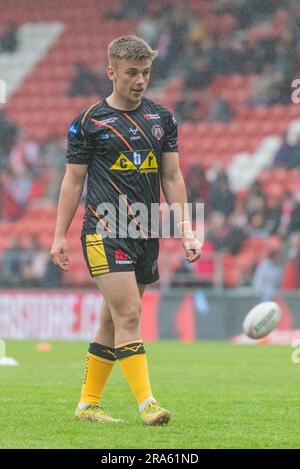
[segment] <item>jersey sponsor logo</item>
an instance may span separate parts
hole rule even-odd
[[[115,250],[115,260],[116,264],[132,264],[133,262],[133,261],[126,253],[121,250]]]
[[[118,117],[113,117],[106,119],[98,122],[101,124],[108,124],[116,122],[118,119]]]
[[[158,140],[160,140],[162,138],[163,134],[163,130],[161,126],[159,125],[154,125],[152,128],[152,135]]]
[[[74,137],[77,133],[79,129],[79,126],[76,124],[72,124],[70,128],[69,129],[68,134],[70,137]]]
[[[108,130],[101,131],[99,134],[99,138],[103,141],[105,141],[109,139],[113,139],[119,137],[113,132],[109,130],[111,129],[106,129]]]
[[[140,129],[136,127],[135,129],[134,129],[130,127],[129,130],[134,136],[138,134],[136,133],[140,131]]]
[[[123,171],[135,170],[137,169],[136,167],[128,157],[124,154],[126,152],[122,153],[121,153],[116,162],[112,165],[110,169],[112,170]]]
[[[174,115],[172,115],[172,120],[174,125],[177,125],[177,123],[176,119]]]
[[[123,171],[137,171],[140,173],[157,173],[158,169],[158,165],[156,157],[152,150],[141,150],[137,151],[127,151],[121,152],[116,161],[111,167],[110,170]]]
[[[98,126],[102,126],[104,125],[113,123],[117,121],[118,119],[118,117],[112,117],[107,119],[99,121],[98,121],[94,119],[92,119],[92,121],[94,124],[94,125]]]
[[[160,116],[157,114],[144,114],[144,119],[147,120],[151,120],[160,119]]]
[[[131,136],[130,139],[131,141],[136,140],[142,139],[141,138],[141,136]]]
[[[130,127],[128,131],[134,135],[130,137],[130,140],[137,140],[141,139],[141,136],[136,134],[141,131],[140,130],[140,129],[136,127],[135,129],[134,129]]]

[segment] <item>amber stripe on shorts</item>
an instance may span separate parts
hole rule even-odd
[[[86,247],[87,257],[90,269],[92,274],[95,275],[101,274],[109,272],[109,268],[102,237],[98,234],[86,234]]]

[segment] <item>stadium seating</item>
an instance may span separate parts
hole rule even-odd
[[[19,51],[19,70],[26,64],[23,81],[16,87],[7,104],[8,116],[25,128],[30,136],[40,142],[52,135],[64,136],[71,121],[78,112],[99,100],[98,96],[68,98],[67,94],[74,69],[74,63],[80,59],[91,68],[106,63],[106,45],[113,37],[136,31],[137,20],[127,18],[118,22],[106,19],[105,13],[120,6],[119,0],[111,0],[109,4],[95,0],[86,0],[84,10],[81,4],[70,0],[48,0],[41,10],[39,0],[24,0],[20,3],[8,3],[1,11],[0,28],[12,17],[21,30],[28,35],[41,23],[41,28],[55,24],[58,20],[57,9],[62,27],[56,26],[59,33],[28,70],[28,64],[32,58],[27,50]],[[248,159],[255,166],[255,152],[265,137],[274,136],[278,139],[299,117],[299,107],[292,104],[252,108],[247,107],[251,86],[257,78],[256,74],[242,75],[237,74],[229,76],[217,76],[207,89],[213,95],[222,94],[229,102],[234,112],[234,121],[225,124],[217,122],[181,123],[179,137],[182,168],[184,172],[190,164],[201,163],[204,168],[209,168],[217,161],[228,167],[234,160],[235,155],[244,152],[239,161]],[[43,192],[43,180],[34,185],[31,195],[32,206],[28,207],[16,224],[6,221],[0,222],[0,254],[9,246],[11,231],[20,237],[22,243],[26,246],[26,237],[35,233],[44,248],[49,249],[51,244],[56,213],[54,206],[41,206],[37,203]],[[270,246],[280,245],[281,239],[269,238],[265,240],[247,239],[239,256],[224,254],[222,258],[226,287],[239,285],[251,272],[255,263],[266,255]],[[268,197],[281,197],[289,191],[293,191],[299,182],[299,170],[287,173],[286,169],[267,170],[264,165],[257,165],[257,174]],[[221,39],[229,36],[236,20],[229,14],[219,17],[213,14],[213,2],[198,0],[188,0],[196,16]],[[155,100],[173,110],[182,92],[184,82],[182,76],[172,76],[159,91],[155,90]],[[64,285],[92,284],[81,257],[71,261],[71,271],[63,276]],[[162,240],[161,252],[177,254],[169,262],[168,268],[172,273],[180,264],[180,243],[176,240]],[[79,240],[83,211],[82,207],[77,214],[69,233],[70,249],[79,255],[81,249]],[[254,43],[260,36],[260,32],[254,28],[249,33],[249,40]],[[280,15],[274,18],[273,28],[279,28],[273,34],[279,34],[281,22]],[[194,96],[201,104],[207,90],[194,92]],[[239,187],[238,198],[244,198],[248,187]],[[159,8],[160,2],[153,1],[151,9]],[[272,149],[270,158],[275,155]],[[43,41],[42,35],[37,43]]]

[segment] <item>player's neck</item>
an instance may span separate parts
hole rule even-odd
[[[129,111],[134,110],[138,108],[141,102],[141,100],[137,103],[131,103],[112,93],[107,99],[106,97],[106,102],[112,107],[118,110]]]

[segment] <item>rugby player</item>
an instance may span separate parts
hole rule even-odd
[[[135,36],[125,36],[114,39],[108,46],[108,60],[107,76],[113,83],[112,94],[79,114],[73,122],[68,133],[67,166],[60,193],[55,234],[51,252],[53,263],[64,271],[68,270],[69,253],[66,235],[78,206],[87,173],[87,193],[82,235],[83,253],[89,270],[103,296],[99,327],[89,347],[81,396],[75,412],[75,419],[107,423],[121,421],[106,414],[100,404],[104,387],[117,359],[136,399],[143,422],[147,425],[160,425],[169,422],[171,414],[158,403],[152,393],[148,372],[147,360],[140,329],[141,299],[146,286],[159,278],[157,263],[159,242],[147,224],[137,220],[138,212],[131,208],[133,203],[143,203],[150,212],[151,205],[160,203],[160,183],[168,205],[177,202],[182,208],[187,202],[185,185],[179,166],[177,139],[177,126],[175,118],[168,110],[143,96],[149,80],[152,63],[157,54],[146,42]],[[182,237],[182,244],[187,262],[194,262],[201,256],[201,244],[194,234],[189,220],[185,215],[177,221]],[[121,228],[120,201],[127,210],[125,225],[132,227],[128,236],[120,235]],[[109,211],[114,211],[118,220],[114,233],[110,223],[105,217]]]

